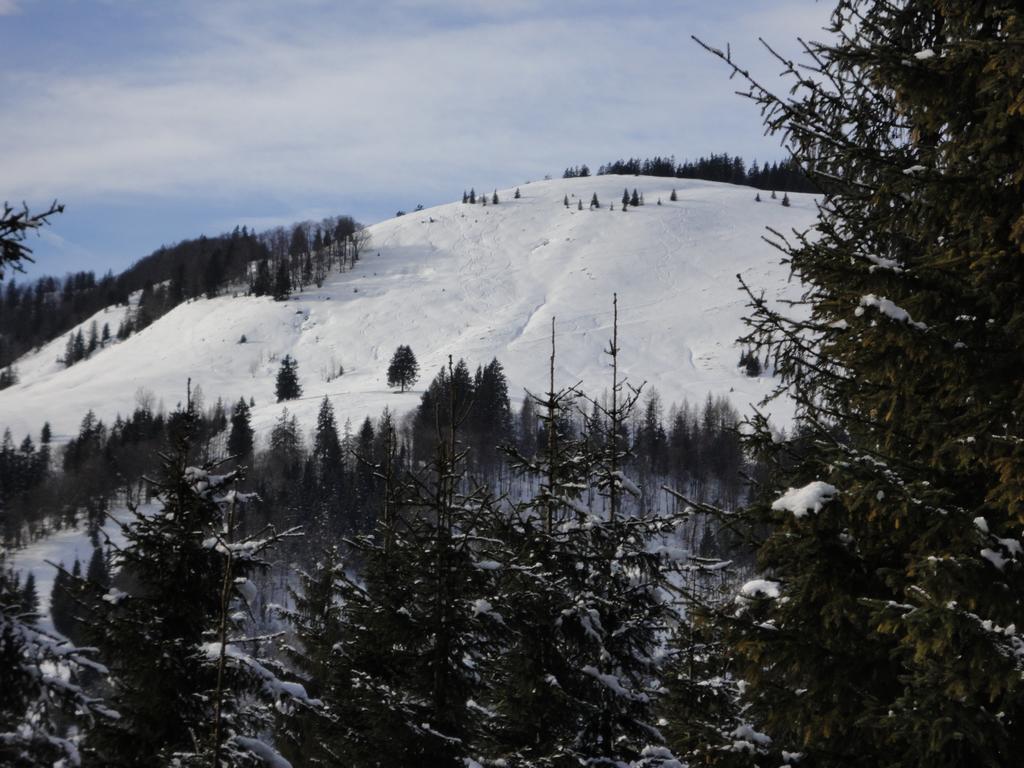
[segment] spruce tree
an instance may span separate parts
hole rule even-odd
[[[119,714],[84,689],[81,677],[86,673],[102,676],[107,670],[91,657],[91,651],[77,648],[65,639],[45,631],[39,627],[35,608],[31,604],[35,589],[34,578],[31,573],[23,587],[5,561],[4,552],[0,549],[0,764],[29,768],[78,763],[80,759],[80,743],[82,732],[100,722],[114,720]]]
[[[825,766],[945,766],[1013,764],[1024,749],[1024,659],[1020,641],[1022,583],[1020,489],[1024,483],[1019,376],[1024,360],[1020,296],[1023,281],[1020,170],[1024,165],[1024,117],[1019,108],[1024,28],[1015,3],[881,3],[850,0],[838,3],[831,25],[836,42],[810,45],[812,74],[786,64],[796,92],[779,99],[753,82],[749,94],[765,108],[769,127],[785,131],[791,150],[823,195],[812,233],[780,244],[804,290],[808,313],[797,319],[754,297],[749,341],[768,354],[801,413],[802,439],[772,442],[765,421],[756,417],[753,444],[775,470],[761,502],[744,515],[758,546],[762,584],[749,583],[738,611],[722,618],[746,681],[745,712],[777,749],[801,752],[809,763]]]
[[[345,609],[341,615],[330,678],[344,681],[337,699],[328,699],[326,706],[344,714],[342,722],[353,730],[354,738],[334,730],[347,764],[357,766],[396,765],[465,766],[488,723],[488,716],[479,703],[482,680],[478,671],[496,644],[495,635],[501,631],[501,617],[494,614],[487,599],[490,567],[477,556],[477,541],[493,511],[490,495],[483,489],[464,490],[464,451],[457,442],[455,387],[447,386],[449,416],[445,432],[437,437],[435,455],[423,473],[410,479],[395,492],[397,504],[385,504],[373,534],[349,540],[363,566],[357,575],[339,571],[337,593]],[[451,378],[454,369],[450,362],[446,375]]]
[[[230,422],[230,431],[228,436],[227,447],[229,455],[236,457],[243,461],[252,455],[254,444],[254,432],[250,422],[250,405],[241,397],[233,407]]]
[[[278,402],[299,398],[302,394],[302,387],[298,380],[297,363],[291,356],[286,354],[282,360],[276,379],[275,394]]]
[[[520,199],[521,197],[521,193],[519,188],[517,187],[514,194],[514,199]]]
[[[499,204],[499,200],[498,195],[496,190],[495,190],[492,197],[492,204],[496,205]]]
[[[590,208],[600,208],[600,205],[596,191],[592,196],[590,203]]]
[[[677,192],[676,189],[673,189],[670,195],[670,201],[675,202],[678,200]]]
[[[165,457],[158,493],[163,509],[149,515],[133,509],[133,518],[123,525],[124,544],[115,555],[116,574],[109,589],[88,582],[82,586],[98,598],[87,631],[110,670],[111,703],[121,715],[118,720],[101,724],[89,733],[85,753],[95,764],[135,766],[140,758],[160,764],[199,765],[255,764],[276,758],[276,751],[261,739],[275,706],[313,706],[302,686],[281,682],[276,663],[259,655],[258,643],[245,640],[253,628],[245,625],[258,593],[252,579],[265,564],[261,555],[285,536],[266,529],[248,538],[237,539],[238,524],[251,496],[231,490],[237,474],[218,475],[188,463],[198,419],[190,399],[170,454]]]

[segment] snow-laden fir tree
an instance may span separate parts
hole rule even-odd
[[[42,629],[26,585],[22,585],[5,562],[4,553],[0,550],[0,764],[29,768],[34,766],[75,765],[80,764],[80,738],[83,731],[99,721],[115,721],[119,714],[83,688],[82,679],[85,674],[101,675],[107,672],[92,656],[90,650],[80,649],[66,639]]]
[[[444,434],[437,436],[435,454],[426,470],[400,484],[389,475],[396,447],[393,428],[388,428],[387,459],[376,466],[387,482],[380,517],[371,534],[348,539],[353,571],[328,562],[303,581],[303,594],[298,604],[298,654],[303,671],[320,678],[324,712],[285,726],[290,741],[315,743],[314,751],[327,764],[359,766],[395,765],[462,766],[488,726],[489,714],[478,704],[482,683],[480,670],[495,647],[494,634],[501,630],[501,618],[493,613],[486,598],[492,571],[478,556],[480,534],[494,513],[489,493],[483,489],[464,490],[464,452],[456,438],[466,413],[455,413],[455,388],[448,385]],[[338,638],[327,648],[324,635]],[[446,376],[451,377],[455,366],[449,365]]]
[[[1024,468],[1022,291],[1024,287],[1024,221],[1022,217],[1024,18],[1015,2],[876,2],[841,0],[832,15],[830,43],[809,45],[809,71],[785,62],[796,91],[782,98],[751,82],[750,96],[763,107],[769,129],[783,131],[796,158],[822,191],[819,219],[811,233],[780,241],[795,276],[803,282],[806,313],[793,320],[754,293],[750,340],[759,344],[797,402],[805,439],[777,443],[759,418],[753,443],[776,468],[760,504],[744,515],[752,530],[770,531],[758,550],[762,579],[747,586],[736,609],[722,617],[746,680],[745,712],[776,753],[798,752],[816,766],[915,766],[1012,765],[1024,751],[1024,627],[1022,549]]]
[[[675,529],[678,520],[626,515],[621,498],[636,489],[621,471],[627,447],[611,437],[620,431],[637,399],[617,376],[617,325],[609,350],[614,369],[612,401],[597,408],[606,425],[597,433],[573,441],[564,428],[581,395],[577,390],[555,390],[553,346],[549,392],[534,402],[543,419],[546,442],[539,457],[515,456],[517,468],[540,479],[538,496],[497,519],[499,526],[483,548],[496,565],[498,591],[492,601],[506,628],[500,653],[485,672],[488,679],[488,709],[494,713],[490,747],[494,758],[520,765],[624,764],[656,756],[647,746],[663,741],[655,723],[653,707],[658,693],[660,641],[673,618],[666,590],[669,567],[656,543]]]
[[[110,673],[104,689],[109,702],[120,714],[119,719],[99,723],[89,731],[83,752],[93,764],[109,766],[136,766],[139,762],[183,766],[258,766],[275,757],[275,748],[265,740],[275,707],[315,706],[300,685],[280,680],[280,666],[260,653],[265,640],[249,637],[257,591],[253,578],[264,565],[263,556],[283,535],[268,529],[240,539],[237,531],[250,498],[231,489],[237,474],[220,475],[189,465],[189,449],[197,418],[190,399],[172,452],[164,457],[163,476],[157,485],[161,509],[152,512],[136,508],[123,529],[125,544],[116,552],[111,587],[98,595],[87,629]]]

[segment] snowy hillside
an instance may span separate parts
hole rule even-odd
[[[474,366],[496,357],[504,364],[515,399],[524,387],[545,390],[551,317],[557,316],[559,385],[583,382],[588,390],[599,391],[609,384],[604,350],[610,336],[612,292],[619,292],[621,362],[630,380],[658,389],[664,401],[701,400],[707,393],[728,394],[741,410],[768,391],[770,380],[746,378],[737,367],[744,301],[735,276],[738,272],[771,295],[794,291],[776,252],[760,239],[767,225],[783,231],[808,226],[815,216],[812,196],[792,195],[789,209],[764,194],[759,204],[750,188],[707,182],[648,177],[602,176],[521,184],[522,199],[513,200],[514,188],[499,190],[499,206],[452,203],[373,225],[370,246],[353,272],[330,275],[325,285],[279,303],[267,298],[225,296],[181,305],[142,331],[67,369],[56,361],[64,352],[65,336],[16,362],[20,383],[0,393],[0,426],[9,426],[17,438],[49,421],[57,438],[76,432],[82,416],[89,408],[107,422],[132,410],[139,390],[148,390],[169,409],[184,399],[188,377],[201,386],[207,406],[217,398],[254,397],[253,422],[258,434],[266,432],[282,410],[273,397],[279,358],[288,353],[297,359],[305,398],[286,404],[307,430],[313,426],[319,401],[328,394],[341,421],[378,415],[384,406],[403,413],[417,404],[419,394],[450,354]],[[386,368],[396,345],[409,344],[420,361],[421,377],[413,392],[399,394],[386,387]],[[640,189],[647,205],[621,212],[623,186]],[[95,318],[116,328],[124,309],[113,308]],[[595,191],[603,208],[586,209]],[[326,380],[341,365],[345,376]],[[668,201],[674,187],[679,201]]]

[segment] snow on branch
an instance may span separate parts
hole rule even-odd
[[[872,294],[868,294],[861,297],[855,313],[858,317],[863,315],[865,308],[870,307],[875,309],[882,314],[897,322],[905,323],[922,331],[928,331],[928,326],[922,322],[914,321],[908,312],[887,298],[876,296]]]
[[[789,511],[797,518],[801,518],[810,513],[816,514],[820,512],[824,505],[838,494],[838,490],[833,485],[820,481],[814,481],[800,488],[790,488],[780,497],[773,502],[771,507],[772,511]]]

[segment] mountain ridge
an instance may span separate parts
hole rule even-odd
[[[19,434],[36,432],[48,420],[57,437],[73,434],[87,409],[108,422],[131,411],[139,391],[170,408],[185,398],[186,379],[201,387],[208,406],[219,396],[229,405],[240,396],[256,399],[252,420],[258,434],[267,432],[285,405],[309,429],[321,398],[329,395],[341,420],[375,416],[386,406],[400,413],[415,407],[420,392],[450,354],[475,366],[496,357],[504,364],[514,400],[525,388],[546,389],[551,316],[556,316],[558,386],[577,383],[593,393],[608,388],[603,351],[610,336],[612,292],[619,294],[623,373],[658,390],[664,402],[702,399],[706,393],[729,394],[741,410],[767,393],[773,382],[767,377],[749,379],[737,367],[744,301],[734,275],[741,273],[772,298],[797,294],[776,252],[760,238],[768,225],[782,231],[810,226],[815,214],[813,195],[791,193],[788,208],[752,189],[723,183],[644,176],[598,176],[533,182],[497,192],[499,205],[446,203],[372,225],[365,255],[351,272],[331,273],[321,288],[312,287],[283,302],[252,296],[201,298],[178,306],[148,327],[68,368],[57,362],[65,344],[63,336],[16,361],[20,382],[0,393],[0,424]],[[420,380],[411,393],[392,392],[386,385],[387,362],[398,344],[409,344],[420,361]],[[298,361],[304,399],[277,405],[272,394],[278,362],[287,353]],[[642,193],[646,205],[621,211],[622,187]],[[108,308],[79,326],[99,318],[115,327],[125,307]],[[789,419],[786,405],[773,407],[781,423]],[[603,207],[587,209],[594,192]],[[346,374],[331,378],[342,365]]]

